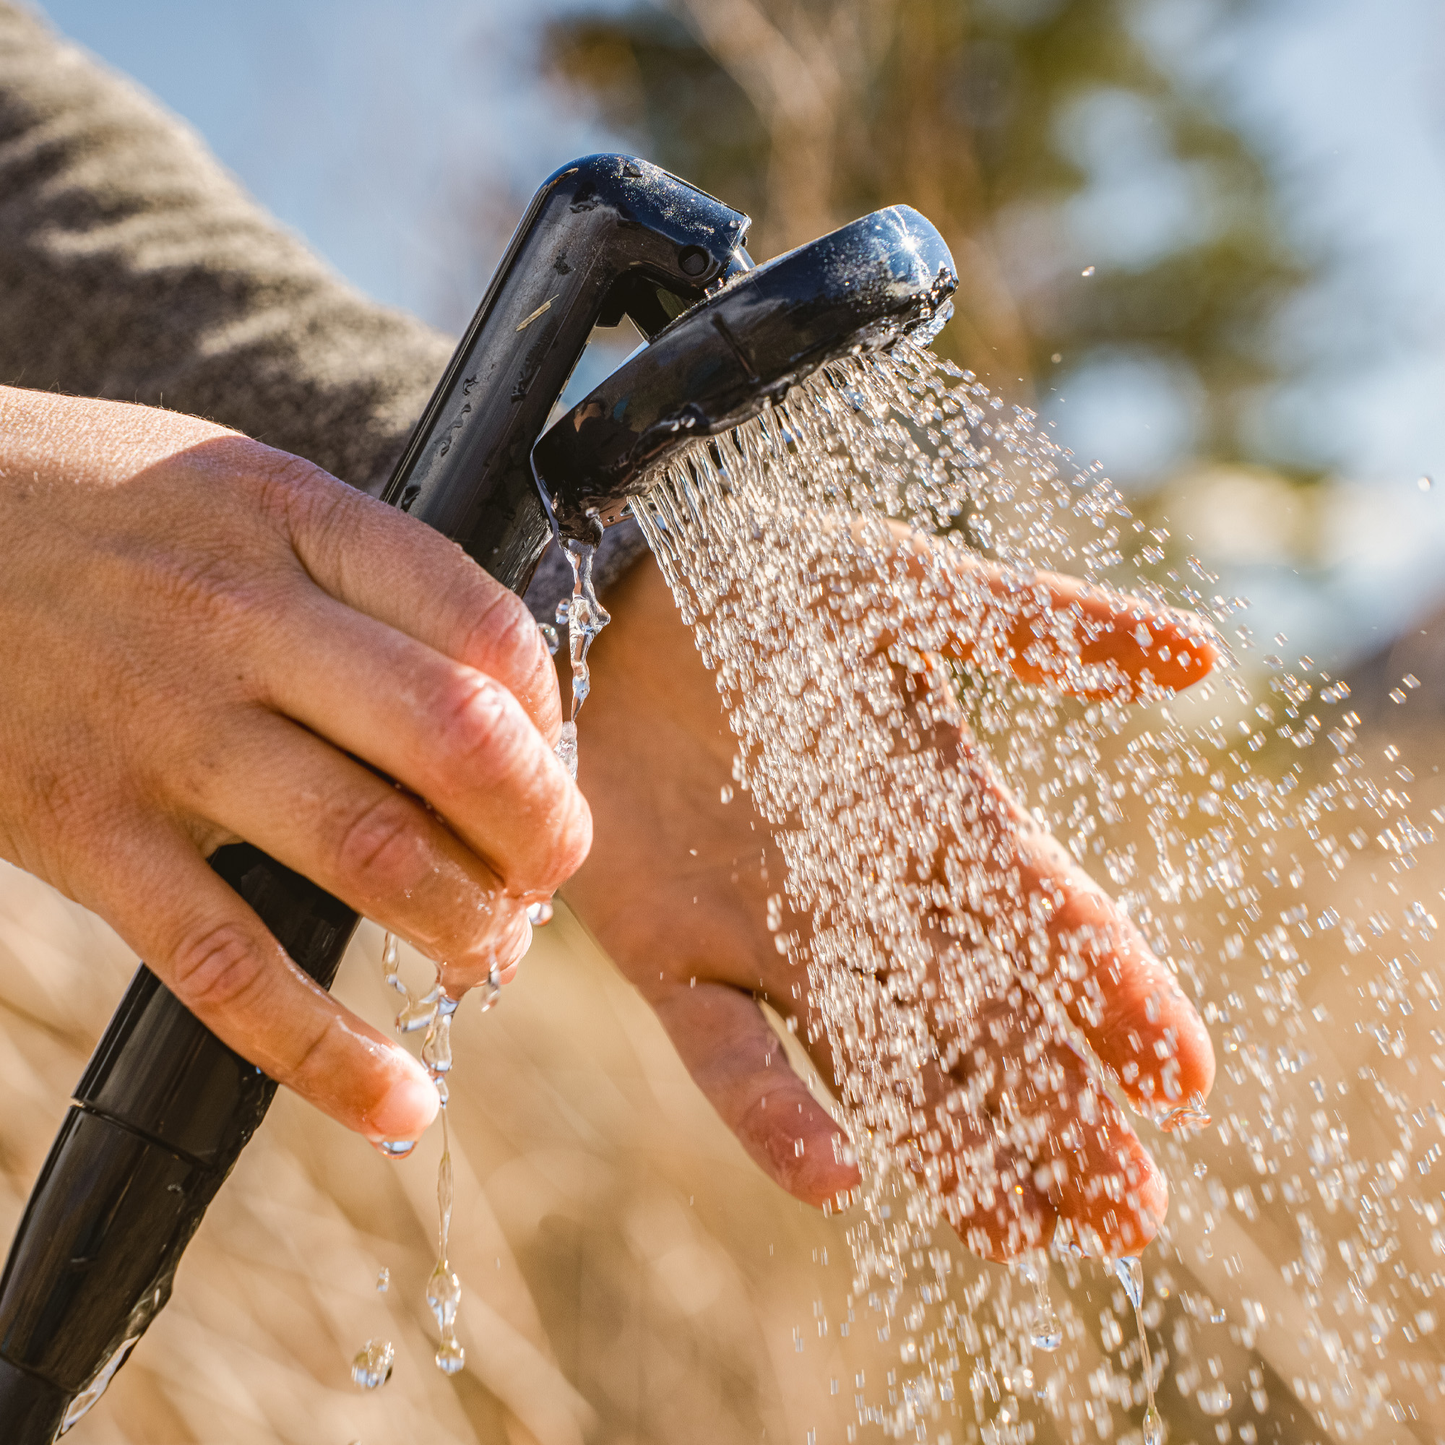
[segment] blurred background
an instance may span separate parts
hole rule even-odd
[[[457,333],[533,188],[554,167],[585,151],[633,148],[753,214],[752,253],[762,259],[881,204],[911,202],[945,232],[964,281],[939,349],[1045,419],[1084,463],[1099,459],[1143,518],[1170,531],[1163,568],[1194,552],[1217,575],[1220,597],[1247,597],[1243,662],[1282,648],[1349,678],[1366,725],[1407,670],[1420,681],[1407,712],[1428,757],[1445,716],[1445,629],[1445,415],[1445,12],[1432,0],[550,0],[247,0],[47,0],[54,24],[183,115],[254,194],[364,292]],[[495,1015],[458,1019],[459,1217],[468,1371],[449,1383],[431,1369],[420,1297],[431,1245],[434,1147],[398,1170],[285,1099],[202,1229],[171,1307],[75,1439],[85,1445],[249,1442],[828,1442],[855,1438],[854,1388],[886,1396],[891,1359],[869,1330],[840,1335],[850,1275],[844,1221],[815,1219],[761,1180],[697,1096],[646,1011],[563,912]],[[12,873],[0,891],[0,1069],[20,1109],[1,1138],[9,1232],[83,1060],[132,962],[99,926]],[[370,1334],[398,1341],[397,1379],[372,1399],[351,1389],[347,1361]],[[361,937],[342,985],[360,1011],[384,1019],[374,935]],[[1175,1440],[1217,1438],[1181,1388],[1166,1408]],[[599,337],[573,387],[589,387],[631,344]],[[1316,1424],[1279,1406],[1260,1440],[1315,1438]],[[115,990],[80,989],[75,958],[111,957]]]

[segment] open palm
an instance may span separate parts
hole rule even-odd
[[[766,899],[782,891],[784,865],[746,792],[727,802],[735,747],[716,688],[650,559],[635,569],[608,599],[616,623],[595,646],[594,690],[582,714],[579,780],[593,810],[596,844],[565,892],[580,917],[653,1007],[698,1084],[758,1164],[795,1197],[819,1205],[856,1186],[859,1176],[845,1137],[792,1068],[756,1001],[763,998],[795,1027],[827,1080],[835,1073],[803,967],[776,949]],[[1047,1048],[1048,1090],[1020,1086],[1019,1060],[1038,1031],[1046,1001],[1021,959],[1016,985],[995,997],[984,1022],[992,1055],[978,1108],[960,1111],[956,1101],[977,1065],[950,1047],[946,1020],[939,1023],[937,1048],[914,1084],[916,1128],[902,1142],[917,1168],[941,1180],[954,1227],[979,1254],[1006,1258],[1043,1240],[1062,1217],[1088,1246],[1111,1253],[1136,1251],[1155,1233],[1168,1201],[1164,1181],[1120,1109],[1090,1084],[1088,1061],[1055,1031]],[[1215,1071],[1211,1046],[1198,1015],[1130,922],[1048,834],[1016,805],[959,725],[933,726],[927,738],[944,785],[970,793],[1007,860],[996,886],[1048,898],[1047,940],[1063,986],[1051,990],[1109,1075],[1139,1108],[1207,1094]],[[1091,625],[1083,661],[1102,664],[1112,690],[1127,695],[1146,668],[1157,683],[1180,688],[1206,675],[1215,655],[1188,619],[1150,617],[1151,641],[1138,631],[1138,600],[1085,590],[1068,579],[1046,578],[1044,612],[1081,609]],[[1042,649],[1014,636],[1015,670],[1030,679],[1049,674],[1047,614],[1031,620],[1014,609],[1008,625],[1044,642]],[[961,635],[956,654],[969,656],[969,639]]]

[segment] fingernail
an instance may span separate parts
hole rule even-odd
[[[388,1146],[382,1151],[401,1158],[401,1146],[407,1141],[416,1141],[438,1113],[439,1101],[435,1086],[427,1079],[405,1075],[395,1083],[372,1112],[367,1121],[372,1142]]]

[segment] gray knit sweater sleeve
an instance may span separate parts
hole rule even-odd
[[[413,318],[369,301],[346,284],[248,197],[191,130],[132,83],[108,70],[11,0],[0,0],[0,383],[146,403],[200,415],[310,460],[356,486],[376,493],[385,481],[451,350],[452,342]],[[529,599],[538,615],[549,618],[560,595],[557,569],[543,567]],[[638,550],[637,540],[613,528],[603,580]]]

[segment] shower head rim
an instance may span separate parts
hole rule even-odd
[[[911,207],[894,206],[875,212],[736,276],[680,315],[544,434],[531,455],[539,489],[560,537],[593,541],[599,528],[620,519],[643,474],[694,438],[719,435],[756,415],[822,367],[845,356],[886,349],[905,336],[940,325],[958,280],[951,256],[937,229]]]

